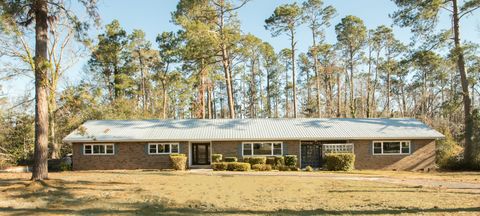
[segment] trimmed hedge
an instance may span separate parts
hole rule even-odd
[[[275,164],[275,157],[273,157],[269,156],[271,157],[266,157],[266,164],[268,164],[272,166],[273,168]]]
[[[225,162],[237,162],[238,161],[237,157],[226,157],[222,160]]]
[[[223,158],[222,154],[212,154],[212,161],[213,163],[217,163],[222,162],[222,156]]]
[[[283,166],[279,166],[278,169],[280,171],[299,171],[299,168],[298,168],[294,166],[290,166],[282,165]]]
[[[295,155],[287,155],[283,158],[286,158],[284,159],[285,161],[285,165],[288,166],[296,166],[297,164],[297,156]]]
[[[214,162],[216,163],[212,163],[211,166],[214,172],[215,171],[223,171],[227,170],[228,164],[227,162]]]
[[[274,158],[275,162],[274,167],[277,167],[285,165],[285,158],[282,156],[275,156]]]
[[[259,164],[266,164],[266,162],[267,158],[265,157],[246,157],[248,158],[244,158],[244,162],[249,163],[252,165]],[[248,160],[245,160],[246,159]]]
[[[252,166],[248,163],[238,162],[230,162],[228,163],[227,164],[227,170],[230,171],[249,171],[251,167]]]
[[[170,160],[172,163],[172,168],[175,170],[186,170],[187,164],[187,157],[184,155],[186,154],[171,154],[170,156]]]
[[[270,171],[272,170],[272,166],[269,164],[254,164],[253,166],[252,164],[252,169],[258,171]]]
[[[326,166],[327,170],[336,171],[349,171],[354,169],[355,155],[352,153],[326,153],[325,158]]]

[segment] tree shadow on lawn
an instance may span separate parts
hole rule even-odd
[[[43,201],[47,203],[45,208],[24,209],[24,211],[31,211],[33,214],[40,210],[48,210],[65,207],[75,207],[82,206],[89,202],[98,201],[102,199],[108,199],[108,193],[113,192],[117,192],[130,193],[139,192],[144,189],[136,187],[125,189],[125,183],[119,182],[83,181],[68,181],[60,179],[52,179],[41,181],[35,181],[35,182],[23,179],[4,179],[0,185],[0,192],[4,193],[4,197],[17,203],[16,206],[21,206],[25,203],[32,203],[40,201]],[[95,194],[101,194],[97,191],[102,191],[104,197],[94,196],[76,195],[75,192]],[[5,211],[17,209],[6,207]]]
[[[0,208],[0,212],[2,212],[13,215],[46,214],[68,214],[91,215],[101,215],[105,214],[120,215],[193,215],[197,214],[218,215],[234,215],[238,214],[245,215],[283,215],[287,216],[302,215],[323,215],[327,214],[340,215],[348,214],[353,215],[372,215],[395,214],[401,214],[436,213],[440,214],[445,213],[472,212],[480,212],[480,207],[454,208],[431,208],[427,209],[413,208],[383,209],[373,210],[326,210],[322,209],[308,210],[289,210],[287,209],[275,211],[249,210],[229,209],[208,209],[184,207],[173,208],[167,207],[162,203],[137,203],[133,204],[123,204],[132,208],[124,210],[93,208],[89,208],[77,210],[69,209],[57,209],[37,208],[33,209],[23,208]]]

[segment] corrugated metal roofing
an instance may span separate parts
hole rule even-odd
[[[436,139],[445,138],[442,134],[415,119],[364,119],[360,118],[352,119],[343,118],[317,119],[224,119],[202,120],[196,119],[174,120],[94,120],[88,121],[65,138],[63,142],[117,142],[122,141],[126,142],[143,141],[212,141],[235,140],[344,140],[367,139]]]

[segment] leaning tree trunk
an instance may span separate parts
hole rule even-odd
[[[453,14],[454,36],[455,52],[457,56],[457,63],[461,79],[461,83],[463,98],[464,112],[465,136],[465,145],[464,156],[466,161],[470,163],[475,159],[474,151],[475,147],[472,141],[473,131],[473,122],[471,110],[471,99],[469,95],[468,79],[465,68],[465,63],[463,50],[460,43],[460,39],[459,18],[457,0],[453,0]]]
[[[48,178],[48,128],[49,124],[48,117],[48,105],[47,88],[48,78],[47,73],[48,69],[47,58],[48,30],[48,25],[47,21],[48,17],[48,6],[46,0],[36,0],[33,4],[35,16],[35,97],[35,139],[34,162],[32,176],[31,180],[42,180]]]

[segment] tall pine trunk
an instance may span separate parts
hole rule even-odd
[[[463,97],[464,113],[465,135],[465,145],[464,156],[466,161],[470,163],[474,160],[475,156],[474,152],[475,148],[474,144],[472,140],[473,130],[473,121],[471,109],[471,99],[469,95],[468,79],[465,68],[464,52],[461,46],[460,39],[459,19],[458,8],[458,0],[453,0],[453,22],[455,53],[457,56],[457,64],[459,71],[461,79],[461,84]]]
[[[292,72],[292,78],[293,96],[293,110],[294,114],[293,117],[296,118],[297,118],[297,105],[296,88],[295,65],[296,65],[295,60],[295,46],[296,44],[295,39],[294,32],[295,31],[291,30],[291,49],[292,47],[291,54]]]
[[[233,91],[233,84],[231,66],[231,61],[229,53],[227,49],[226,40],[227,40],[224,31],[224,15],[225,11],[224,6],[224,0],[221,0],[221,4],[220,2],[221,7],[220,11],[221,11],[219,19],[220,19],[220,23],[221,45],[221,50],[222,64],[224,71],[226,86],[228,102],[229,114],[229,118],[234,119],[235,117],[235,109]]]
[[[35,181],[49,178],[48,177],[48,131],[49,124],[48,113],[48,103],[47,88],[48,78],[47,73],[48,69],[47,58],[48,30],[48,6],[46,0],[36,0],[33,4],[33,9],[35,16],[35,97],[35,139],[34,162],[32,175],[31,179]]]
[[[354,92],[355,94],[354,83],[354,79],[353,81],[354,75],[354,62],[353,58],[354,54],[352,50],[350,53],[350,60],[349,58],[350,64],[349,63],[350,69],[350,75],[349,79],[350,87],[350,107],[351,117],[354,118],[356,117],[356,108],[355,97]]]
[[[321,83],[320,72],[318,66],[317,52],[316,41],[316,32],[313,28],[312,31],[312,36],[313,50],[312,54],[313,62],[314,63],[313,68],[315,73],[316,79],[316,95],[317,117],[321,117],[321,104],[320,97],[321,91],[320,93]]]

